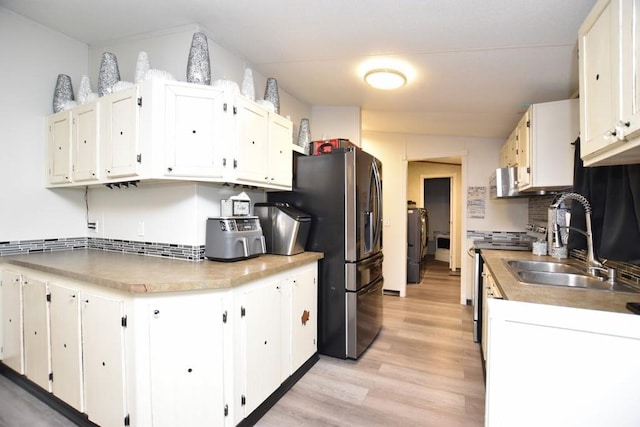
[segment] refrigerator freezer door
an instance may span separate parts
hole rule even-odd
[[[382,276],[382,269],[383,255],[381,252],[371,257],[356,263],[345,263],[345,286],[347,291],[357,291],[365,287]]]
[[[347,318],[347,357],[353,359],[357,359],[373,341],[382,327],[382,312],[383,296],[382,291],[384,279],[381,277],[375,282],[357,292],[346,292]]]

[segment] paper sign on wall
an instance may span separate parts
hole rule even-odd
[[[481,219],[485,218],[486,204],[486,187],[482,186],[476,187],[468,187],[467,194],[467,218],[476,218]]]

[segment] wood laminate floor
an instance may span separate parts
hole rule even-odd
[[[472,307],[460,305],[460,275],[450,275],[447,264],[429,258],[420,284],[407,284],[407,297],[384,295],[384,326],[375,342],[357,361],[347,361],[324,356],[256,425],[263,427],[298,426],[423,426],[427,427],[482,426],[484,422],[484,385],[479,346],[473,342],[472,327]]]
[[[324,356],[312,368],[256,425],[263,427],[312,426],[422,426],[429,427],[482,426],[484,422],[484,385],[478,345],[472,341],[472,307],[460,305],[460,275],[450,275],[446,264],[430,258],[420,284],[408,284],[406,298],[384,295],[384,326],[375,342],[357,361],[347,361]],[[0,375],[0,427],[69,426],[73,424],[6,378]]]

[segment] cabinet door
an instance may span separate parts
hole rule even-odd
[[[482,319],[481,342],[481,347],[483,360],[487,360],[488,328],[488,319],[489,321],[488,312],[488,301],[492,286],[493,286],[493,277],[486,271],[482,273],[483,278],[482,295]]]
[[[531,146],[530,117],[530,108],[521,118],[516,129],[515,150],[516,163],[518,168],[517,184],[519,189],[530,185],[532,181],[531,177],[532,173],[531,168],[531,158],[530,154]]]
[[[262,184],[268,181],[268,111],[242,97],[236,97],[237,155],[232,159],[231,163],[227,162],[226,170],[231,170],[237,181],[247,181]]]
[[[2,307],[3,351],[3,357],[2,362],[7,366],[20,374],[24,374],[24,365],[23,324],[23,313],[22,280],[20,274],[6,270],[2,270]]]
[[[73,138],[72,136],[73,154],[73,181],[86,181],[98,179],[98,159],[100,106],[100,102],[94,102],[82,105],[74,109],[73,126]]]
[[[276,114],[270,113],[269,118],[268,144],[269,157],[268,166],[269,164],[268,185],[281,186],[291,188],[292,184],[292,125],[291,121]]]
[[[620,129],[628,139],[637,137],[640,130],[640,16],[640,0],[621,0],[621,12],[620,39],[622,56],[621,61],[620,105],[621,109],[621,118]]]
[[[50,361],[49,310],[47,299],[47,283],[24,276],[23,285],[24,343],[25,365],[25,375],[30,380],[47,391],[51,391],[49,375],[51,371]]]
[[[49,291],[51,296],[50,309],[51,349],[51,368],[53,373],[52,390],[53,394],[80,412],[84,412],[82,389],[82,355],[80,317],[80,292],[50,282]]]
[[[105,167],[105,173],[108,178],[135,176],[139,174],[139,165],[142,159],[138,157],[139,153],[139,118],[138,87],[134,86],[103,98],[102,105],[105,110],[104,117],[105,121],[103,125],[105,129],[103,140],[106,146]]]
[[[616,136],[611,133],[615,128],[615,121],[617,113],[617,97],[614,90],[618,78],[616,74],[618,67],[614,35],[617,27],[616,12],[618,0],[598,2],[580,29],[579,35],[580,67],[581,147],[581,154],[583,158],[602,149],[607,146],[618,141]]]
[[[123,301],[110,299],[89,294],[83,294],[82,313],[82,331],[85,411],[91,421],[102,426],[114,426],[123,425],[126,413],[124,342],[124,329],[122,325],[123,311]]]
[[[317,323],[318,319],[317,302],[317,292],[316,269],[314,268],[305,271],[294,279],[292,288],[291,331],[291,374],[306,362],[317,350]]]
[[[166,132],[166,174],[172,176],[184,176],[218,178],[222,176],[222,158],[221,147],[229,142],[225,140],[225,121],[229,119],[225,111],[225,101],[223,92],[207,87],[189,87],[168,85],[165,90],[166,114],[165,118]]]
[[[274,391],[280,386],[282,376],[280,371],[281,343],[281,310],[280,283],[276,282],[254,288],[245,292],[243,306],[244,310],[243,323],[244,329],[243,334],[245,346],[243,354],[244,359],[245,391],[246,404],[245,409],[245,416],[249,414],[254,410]]]
[[[517,165],[518,160],[516,154],[517,140],[516,142],[517,134],[517,128],[512,131],[506,143],[507,147],[506,154],[507,154],[506,161],[507,161],[507,165],[512,167]]]
[[[171,301],[161,300],[149,304],[148,308],[149,322],[152,414],[154,426],[177,426],[220,425],[224,424],[223,332],[223,315],[222,298],[208,296],[205,298],[184,298],[174,297]]]
[[[58,184],[71,182],[71,150],[72,126],[71,111],[65,111],[49,116],[48,122],[48,144],[47,148],[48,154],[48,182],[51,184]]]

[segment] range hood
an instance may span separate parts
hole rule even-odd
[[[490,196],[494,199],[520,197],[526,197],[529,195],[518,192],[517,183],[517,167],[497,168],[490,176]]]
[[[532,188],[522,191],[518,190],[518,167],[505,167],[496,169],[490,176],[490,195],[492,199],[514,198],[523,197],[528,197],[552,194],[567,191],[567,188],[563,187],[544,188],[538,187]]]

